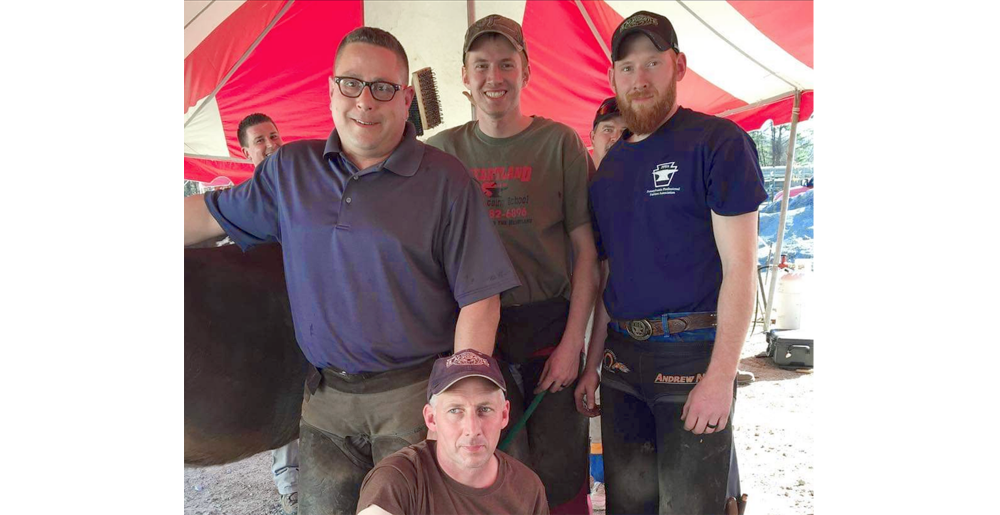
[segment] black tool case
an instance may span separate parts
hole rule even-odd
[[[767,354],[778,367],[785,369],[813,368],[813,339],[811,334],[800,330],[776,330],[769,331],[766,338],[768,343]]]

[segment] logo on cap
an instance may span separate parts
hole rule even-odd
[[[461,352],[454,355],[447,359],[446,364],[446,368],[456,365],[480,365],[489,367],[488,361],[478,356],[471,352]]]
[[[638,14],[623,22],[619,29],[619,33],[630,28],[643,25],[658,25],[658,20],[647,15]]]

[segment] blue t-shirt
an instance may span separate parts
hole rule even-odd
[[[280,242],[296,338],[306,358],[318,368],[334,367],[351,373],[384,371],[410,366],[453,348],[458,309],[520,285],[487,211],[480,188],[457,158],[415,140],[415,129],[409,122],[401,142],[385,162],[359,171],[342,153],[336,129],[327,140],[302,140],[285,145],[255,168],[253,178],[234,188],[205,194],[210,213],[243,250],[263,242]]]
[[[621,319],[647,318],[667,313],[716,311],[722,279],[722,267],[712,228],[711,213],[730,216],[753,212],[767,196],[755,146],[749,135],[731,121],[680,108],[670,119],[646,139],[636,143],[625,141],[631,135],[627,130],[605,157],[589,188],[594,231],[600,260],[609,259],[610,274],[603,300],[611,317]]]

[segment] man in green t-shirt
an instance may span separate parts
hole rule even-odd
[[[572,128],[552,120],[522,114],[518,97],[531,76],[521,25],[503,16],[490,15],[474,23],[467,32],[464,47],[462,77],[476,110],[477,120],[435,135],[426,142],[460,158],[481,185],[489,212],[522,284],[502,294],[497,342],[510,390],[511,418],[517,421],[536,393],[548,392],[508,452],[529,465],[542,480],[552,513],[587,513],[588,465],[587,419],[575,409],[573,393],[580,368],[585,335],[597,288],[596,253],[587,206],[587,179],[595,170],[582,141]]]

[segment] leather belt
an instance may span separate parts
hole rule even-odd
[[[646,319],[626,320],[613,319],[611,322],[616,329],[627,334],[635,340],[643,341],[655,336],[661,336],[667,334],[674,334],[686,331],[717,327],[717,314],[713,312],[693,314],[666,320],[667,327],[663,327],[663,317]]]

